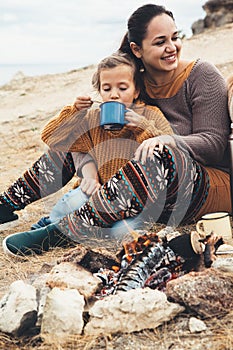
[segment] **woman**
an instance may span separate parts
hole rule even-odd
[[[120,52],[128,52],[134,58],[141,73],[144,87],[142,91],[142,99],[149,104],[156,105],[161,109],[177,134],[175,137],[166,137],[160,136],[144,141],[137,151],[135,159],[139,160],[141,156],[150,156],[154,147],[160,143],[171,148],[182,146],[193,159],[196,165],[201,166],[200,176],[205,178],[205,186],[208,190],[201,190],[199,194],[199,208],[195,207],[193,213],[185,217],[185,221],[196,219],[208,212],[219,211],[231,212],[229,172],[228,166],[229,162],[229,154],[227,148],[228,136],[230,132],[230,122],[227,105],[227,87],[223,78],[213,65],[200,60],[186,61],[181,59],[182,44],[174,20],[173,14],[162,6],[152,5],[144,5],[136,10],[128,20],[128,31],[123,40],[120,48]]]
[[[128,22],[128,31],[120,47],[120,51],[129,53],[135,60],[142,75],[142,83],[144,87],[141,97],[145,102],[158,106],[165,115],[176,132],[175,136],[160,136],[146,140],[136,149],[135,157],[124,166],[91,197],[89,201],[78,210],[66,216],[54,225],[49,225],[46,229],[46,234],[54,241],[62,233],[62,237],[67,237],[76,242],[85,242],[87,237],[103,235],[104,230],[113,226],[115,222],[143,213],[145,208],[151,211],[154,220],[175,225],[182,223],[191,223],[206,213],[214,211],[231,211],[230,189],[227,142],[230,129],[230,123],[227,104],[227,89],[224,79],[213,65],[197,60],[190,62],[181,60],[180,55],[182,46],[172,13],[161,6],[153,5],[144,5],[133,13]],[[19,233],[18,239],[27,241],[28,232]],[[16,241],[4,240],[9,249],[9,243],[17,245],[17,237],[13,237]],[[18,245],[16,251],[21,254]]]

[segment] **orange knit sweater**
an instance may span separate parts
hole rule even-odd
[[[119,131],[107,131],[100,127],[100,109],[91,109],[87,111],[77,112],[74,106],[68,106],[64,107],[60,114],[56,117],[49,121],[42,132],[42,140],[51,148],[62,151],[89,153],[97,164],[99,179],[102,184],[107,180],[134,155],[136,149],[145,139],[164,134],[173,134],[173,130],[161,111],[157,107],[138,104],[133,107],[133,111],[144,117],[139,126],[135,128],[126,125]]]

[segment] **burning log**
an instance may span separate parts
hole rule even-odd
[[[113,293],[120,291],[126,291],[132,289],[148,286],[152,286],[152,280],[147,280],[158,270],[167,266],[176,266],[183,263],[179,258],[178,260],[172,249],[159,238],[157,234],[154,233],[150,234],[145,234],[139,237],[138,240],[124,246],[125,252],[121,260],[121,269],[119,273],[118,280]],[[170,273],[167,275],[168,279],[172,278]]]
[[[115,294],[121,291],[126,291],[131,289],[149,287],[155,289],[164,290],[168,281],[191,271],[198,271],[202,253],[204,253],[204,259],[206,267],[210,267],[213,260],[213,248],[222,243],[216,239],[202,241],[196,231],[189,233],[181,234],[169,227],[155,233],[143,232],[140,236],[138,232],[129,232],[135,238],[129,242],[125,242],[122,249],[116,255],[104,249],[95,249],[85,248],[80,245],[71,251],[62,258],[62,261],[72,261],[83,267],[102,280],[103,287],[100,293],[96,297],[102,297],[111,294]]]
[[[169,234],[170,240],[167,240],[167,235],[163,233],[146,233],[138,237],[132,241],[123,245],[123,249],[118,254],[118,258],[121,262],[120,267],[111,272],[109,276],[107,271],[102,269],[97,275],[102,279],[105,285],[102,291],[102,295],[115,294],[119,292],[137,288],[142,288],[147,286],[154,289],[164,290],[167,282],[184,274],[191,271],[197,271],[198,269],[202,253],[207,252],[207,256],[205,259],[206,267],[211,266],[212,260],[210,260],[209,251],[217,248],[221,242],[216,237],[213,241],[207,240],[203,243],[195,230],[189,234],[181,234],[173,233],[170,229]]]

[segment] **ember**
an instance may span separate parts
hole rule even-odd
[[[112,267],[112,270],[102,269],[96,274],[103,282],[104,286],[100,293],[100,297],[111,294],[115,294],[119,291],[126,291],[131,289],[149,287],[153,289],[165,290],[167,282],[183,275],[188,272],[198,269],[201,255],[201,252],[195,252],[197,246],[203,248],[205,266],[210,268],[212,261],[209,256],[210,243],[208,238],[202,246],[195,230],[189,234],[180,234],[169,232],[170,240],[167,240],[168,234],[163,230],[157,233],[145,233],[139,236],[136,232],[131,234],[137,238],[132,241],[123,244],[123,249],[118,253],[117,257],[120,262],[119,266]],[[213,248],[218,249],[216,248],[224,242],[215,238]]]
[[[180,275],[184,261],[181,257],[177,257],[173,250],[169,248],[165,240],[160,239],[157,233],[145,233],[129,243],[124,243],[123,248],[118,255],[118,257],[121,262],[119,269],[114,269],[114,271],[101,269],[96,275],[103,281],[105,285],[100,294],[100,297],[121,291],[126,291],[132,289],[148,286],[152,288],[163,289],[167,281]]]
[[[153,233],[149,236],[148,234],[144,234],[140,236],[136,239],[128,243],[123,243],[123,248],[124,248],[118,255],[122,260],[122,254],[124,259],[125,259],[130,263],[134,258],[135,257],[143,252],[147,247],[151,245],[152,242],[158,242],[159,238],[156,234]]]

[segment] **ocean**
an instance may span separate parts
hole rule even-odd
[[[83,67],[86,65],[78,65],[74,63],[54,64],[50,63],[52,64],[0,64],[0,86],[1,86],[9,82],[18,72],[22,72],[24,75],[28,76],[32,76],[48,74],[53,74],[66,72],[74,69],[78,69]]]

